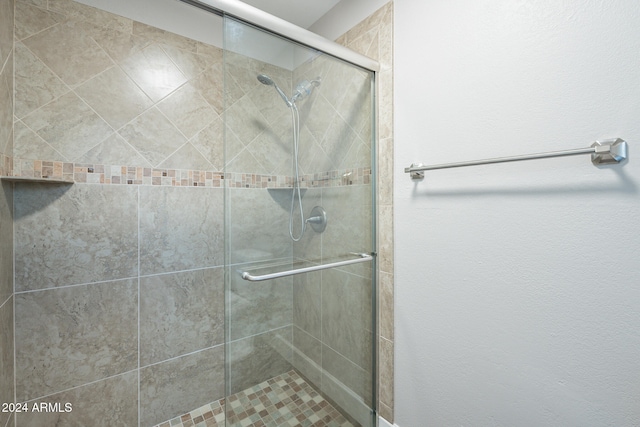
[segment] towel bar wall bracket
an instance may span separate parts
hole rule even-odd
[[[627,158],[628,154],[628,145],[626,141],[620,138],[616,138],[614,139],[594,142],[591,146],[595,149],[591,156],[591,160],[594,165],[615,164],[619,163]]]
[[[528,160],[586,154],[591,154],[592,164],[597,165],[616,164],[621,162],[628,157],[628,145],[626,141],[620,138],[615,138],[606,140],[597,141],[587,148],[558,151],[508,157],[493,158],[482,160],[424,166],[422,163],[414,163],[409,167],[404,169],[404,173],[409,173],[412,180],[420,180],[424,179],[424,171],[431,170],[480,165]]]

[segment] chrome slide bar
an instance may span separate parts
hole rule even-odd
[[[354,259],[307,267],[268,274],[255,276],[246,271],[241,273],[242,279],[249,281],[261,281],[284,277],[310,272],[333,268],[343,266],[366,262],[373,260],[373,254],[361,253],[350,253],[359,257]]]
[[[450,168],[480,165],[527,160],[586,154],[591,154],[591,160],[594,165],[598,165],[619,163],[623,160],[627,158],[627,142],[619,138],[593,142],[591,146],[586,148],[557,151],[507,157],[494,158],[481,160],[471,161],[425,166],[418,163],[414,163],[409,167],[404,169],[404,173],[411,173],[411,179],[421,179],[425,177],[423,171]]]

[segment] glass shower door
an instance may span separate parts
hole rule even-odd
[[[310,425],[321,420],[326,425],[375,425],[375,347],[374,173],[372,160],[374,151],[373,73],[225,16],[224,85],[225,160],[226,420],[228,426],[265,425],[269,426]]]

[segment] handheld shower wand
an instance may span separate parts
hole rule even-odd
[[[259,74],[257,77],[258,81],[263,84],[269,86],[273,86],[277,92],[285,102],[290,109],[298,99],[302,99],[310,95],[315,87],[321,86],[321,78],[319,77],[311,81],[305,80],[300,81],[295,88],[293,96],[289,99],[277,84],[266,74]]]
[[[277,92],[285,102],[290,109],[292,107],[292,103],[284,93],[274,81],[268,76],[264,74],[261,74],[257,76],[257,78],[261,83],[269,86],[273,86]]]
[[[301,197],[298,155],[299,151],[300,121],[298,109],[296,105],[296,101],[310,95],[313,89],[320,85],[320,77],[310,82],[306,80],[301,81],[296,87],[294,95],[289,99],[274,81],[268,76],[264,74],[259,74],[257,78],[259,82],[265,85],[274,87],[277,92],[291,110],[293,136],[295,178],[292,189],[291,204],[289,219],[289,232],[291,239],[295,242],[299,241],[304,234],[307,224],[311,223],[312,227],[319,221],[320,217],[315,217],[308,218],[305,222]],[[298,205],[300,213],[301,229],[299,237],[294,237],[293,228],[293,214],[295,206],[295,199],[297,195]]]

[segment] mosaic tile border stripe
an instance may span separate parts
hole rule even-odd
[[[145,185],[174,186],[192,186],[220,188],[226,185],[232,188],[292,188],[294,179],[289,176],[235,173],[228,173],[209,171],[122,166],[116,165],[86,164],[56,161],[13,159],[4,155],[4,171],[0,172],[13,171],[1,175],[25,178],[54,179],[77,183]],[[355,185],[367,185],[371,183],[371,168],[355,168],[304,175],[301,180],[301,188],[336,187]]]
[[[3,153],[0,157],[0,176],[8,176],[12,174],[13,168],[13,158],[4,154]]]
[[[242,427],[291,427],[295,426],[316,427],[353,427],[352,423],[325,399],[294,370],[292,370],[243,391],[203,406],[191,412],[154,426],[155,427],[223,427],[225,423],[225,403],[227,407],[228,422],[233,426]]]

